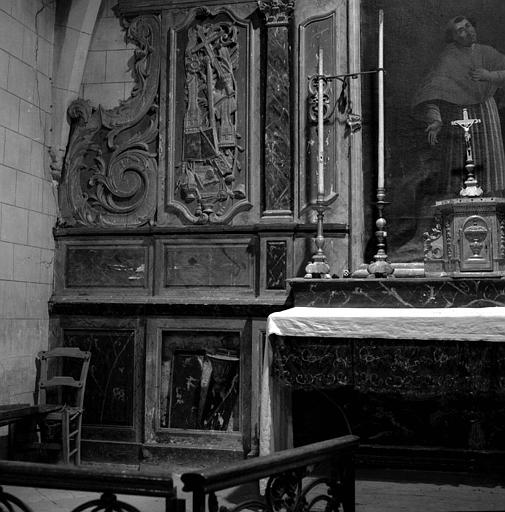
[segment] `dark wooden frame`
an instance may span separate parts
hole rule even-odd
[[[146,446],[168,446],[173,443],[190,441],[195,446],[199,444],[198,439],[204,440],[207,447],[219,448],[224,446],[238,452],[249,451],[251,443],[251,398],[249,394],[251,389],[251,334],[248,320],[237,318],[193,318],[189,320],[183,317],[163,318],[148,318],[147,331],[145,393],[145,418],[144,437]],[[238,333],[240,337],[240,368],[239,405],[240,426],[239,431],[230,432],[160,428],[160,408],[159,401],[161,348],[163,333],[168,331],[187,331],[193,334],[199,331],[203,333],[211,331],[218,333]]]
[[[83,423],[83,443],[99,440],[130,443],[138,445],[142,442],[142,429],[144,412],[143,399],[144,362],[145,358],[144,335],[145,337],[143,322],[138,318],[69,316],[51,318],[51,337],[50,346],[62,345],[64,340],[65,332],[75,331],[80,332],[87,332],[91,335],[94,331],[107,332],[127,331],[132,333],[134,337],[134,357],[132,362],[134,379],[133,388],[131,426],[88,425]]]

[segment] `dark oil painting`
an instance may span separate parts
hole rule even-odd
[[[378,12],[384,9],[385,127],[385,158],[386,200],[390,203],[385,210],[388,228],[388,256],[392,262],[423,261],[423,234],[432,227],[435,201],[457,197],[464,182],[466,158],[463,129],[450,123],[463,117],[463,107],[468,107],[469,117],[482,119],[470,128],[476,176],[486,196],[503,196],[505,172],[502,134],[505,130],[505,37],[503,30],[505,3],[501,0],[361,0],[361,41],[362,69],[376,69],[378,60]],[[363,122],[363,167],[365,184],[365,211],[369,240],[365,256],[369,261],[375,252],[374,224],[377,214],[374,204],[377,184],[377,77],[373,74],[364,76],[362,84]]]

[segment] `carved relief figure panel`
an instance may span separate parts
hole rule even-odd
[[[248,137],[250,66],[251,62],[250,41],[250,21],[240,20],[227,10],[219,10],[214,13],[206,9],[197,9],[188,15],[182,24],[169,30],[169,47],[167,97],[167,157],[166,210],[184,223],[229,223],[237,213],[251,208],[248,160],[249,156]]]

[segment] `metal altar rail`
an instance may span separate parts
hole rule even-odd
[[[355,511],[355,485],[354,456],[359,440],[358,436],[348,435],[341,437],[278,452],[262,457],[251,459],[222,467],[215,467],[196,472],[182,474],[181,480],[184,484],[183,491],[193,492],[193,512],[237,512],[241,510],[253,510],[263,512],[274,512],[282,509],[288,512],[309,512],[319,510],[326,510],[350,512]],[[264,496],[254,496],[227,507],[219,504],[216,492],[249,483],[259,481],[264,483]]]
[[[176,489],[173,484],[171,473],[146,473],[133,470],[116,470],[91,467],[90,468],[27,462],[7,461],[0,461],[0,486],[9,485],[19,487],[30,487],[48,489],[95,492],[99,494],[96,499],[85,501],[74,509],[74,512],[81,512],[87,510],[99,511],[104,510],[120,512],[138,512],[137,508],[126,502],[119,500],[117,495],[128,495],[152,497],[165,499],[165,512],[184,512],[184,500],[177,499]],[[18,497],[0,487],[0,509],[12,512],[32,512],[31,508]]]
[[[183,474],[181,478],[184,484],[183,491],[191,492],[193,497],[193,512],[205,512],[207,503],[209,512],[249,510],[271,512],[282,508],[289,512],[308,512],[325,509],[353,512],[355,492],[354,453],[358,445],[358,437],[350,435],[278,452],[267,456]],[[95,467],[78,467],[26,462],[0,461],[0,486],[28,487],[91,492],[99,493],[97,499],[89,500],[74,508],[73,512],[94,511],[138,512],[136,507],[118,499],[118,495],[128,495],[165,498],[165,512],[183,512],[186,507],[185,500],[179,499],[170,473],[104,469]],[[255,483],[256,492],[254,496],[228,507],[219,507],[217,492],[238,487],[248,483]],[[31,512],[31,508],[18,497],[0,487],[0,510]],[[264,496],[258,491],[264,482]],[[240,490],[233,495],[245,497]]]

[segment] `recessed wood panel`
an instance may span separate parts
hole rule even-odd
[[[147,286],[147,248],[143,247],[119,246],[68,246],[66,253],[65,283],[67,288],[94,287],[106,287],[143,288]]]
[[[64,330],[64,346],[71,346],[91,351],[91,358],[85,392],[83,421],[84,425],[103,426],[133,426],[134,368],[134,344],[135,332],[131,330]]]
[[[213,287],[236,288],[252,288],[254,272],[248,243],[218,242],[201,243],[189,242],[184,244],[166,245],[164,249],[165,271],[165,287],[185,287],[189,286],[209,288]]]
[[[282,290],[286,289],[287,269],[287,242],[284,240],[274,241],[276,240],[268,240],[266,243],[266,288],[269,290]]]

